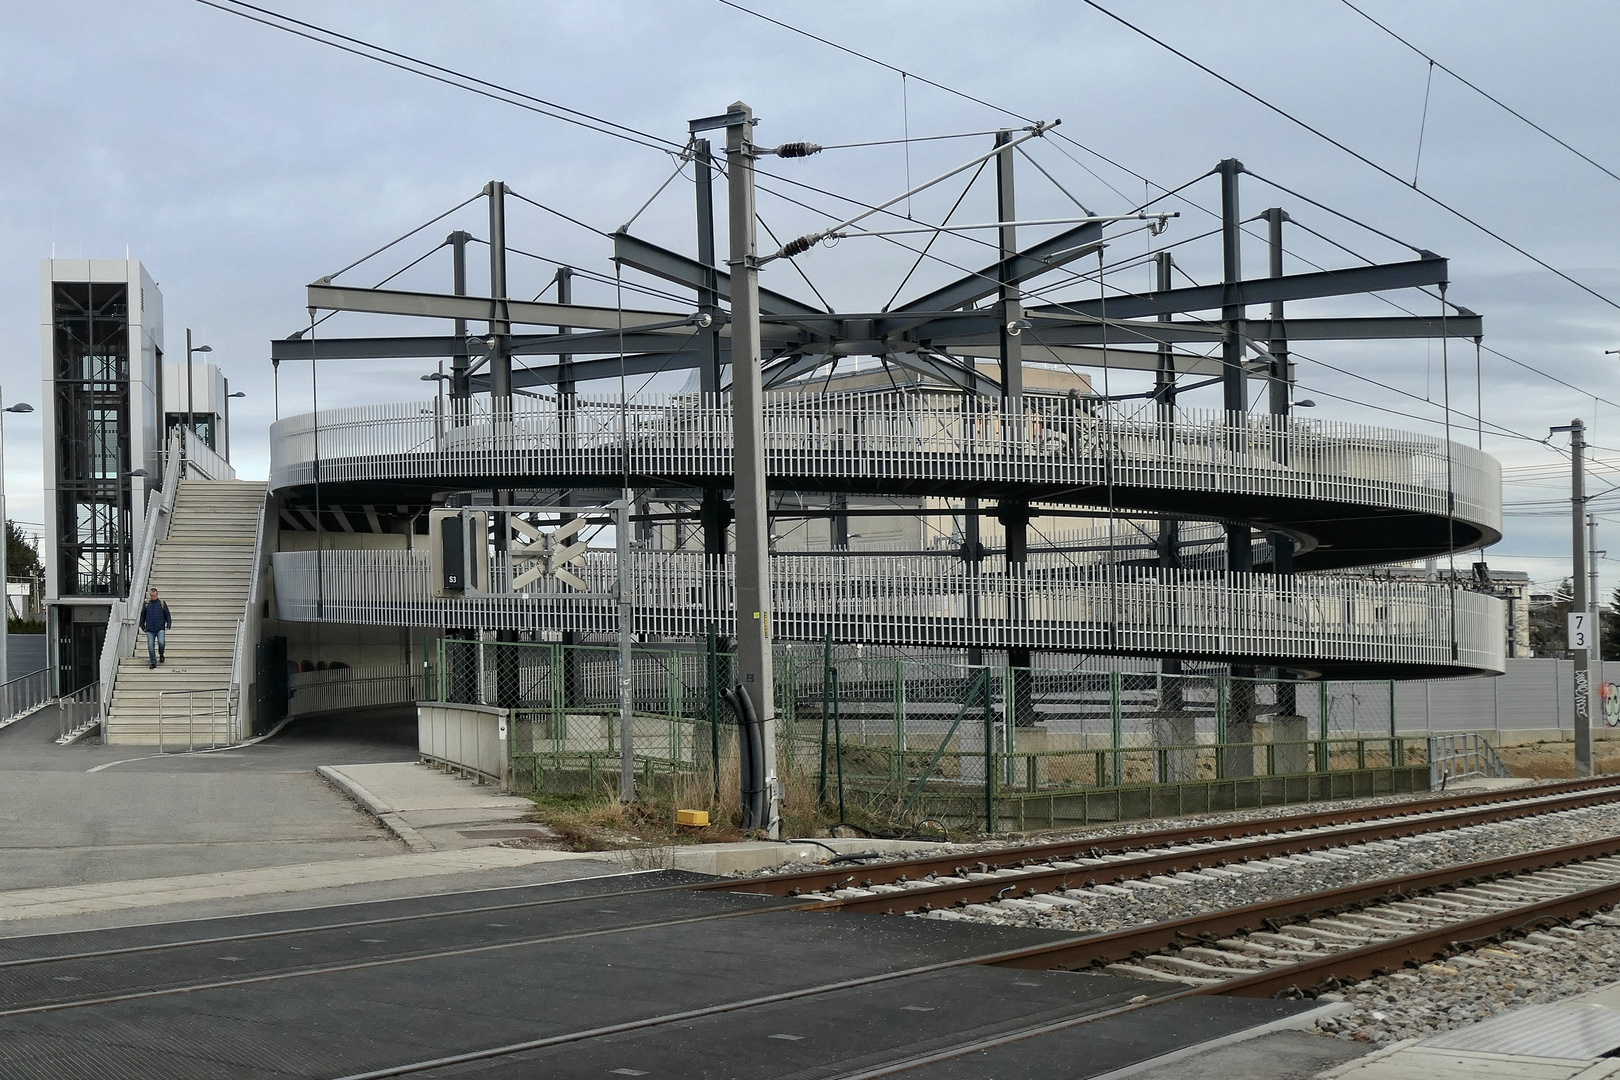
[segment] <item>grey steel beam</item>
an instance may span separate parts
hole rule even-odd
[[[705,290],[705,278],[711,275],[715,291],[721,299],[731,302],[730,274],[626,233],[614,233],[614,261],[630,266],[665,280],[701,292]],[[798,316],[828,316],[828,312],[783,295],[761,289],[762,314],[793,317]]]
[[[627,356],[621,361],[617,356],[573,361],[569,366],[569,378],[578,383],[618,378],[621,373],[631,376],[688,369],[699,366],[701,356],[695,349],[680,353],[650,353]],[[559,381],[560,369],[558,365],[549,364],[531,368],[514,367],[512,381],[514,388],[523,388],[554,385]],[[474,390],[489,390],[488,376],[474,376],[472,382]]]
[[[1079,225],[1021,251],[1002,262],[986,268],[893,309],[895,315],[920,314],[958,309],[998,292],[1002,279],[1011,284],[1018,284],[1095,252],[1102,242],[1103,228],[1101,223],[1092,222]]]
[[[1454,315],[1443,322],[1437,317],[1285,319],[1280,325],[1269,319],[1246,319],[1247,335],[1253,340],[1270,340],[1285,336],[1293,340],[1352,340],[1419,339],[1441,337],[1470,338],[1484,334],[1480,315]],[[1027,352],[1040,345],[1067,346],[1116,345],[1146,345],[1160,343],[1190,343],[1215,344],[1224,332],[1220,323],[1205,320],[1172,322],[1137,320],[1119,322],[1110,318],[1109,322],[1063,323],[1032,319],[1033,327],[1025,332]],[[939,333],[930,338],[931,343],[956,349],[996,344],[1000,330],[992,319],[960,320],[954,333]]]
[[[1105,315],[1111,319],[1147,318],[1161,314],[1217,310],[1226,305],[1229,296],[1240,306],[1374,292],[1442,284],[1448,280],[1448,260],[1436,255],[1403,262],[1239,281],[1230,286],[1218,284],[1107,298]],[[1044,321],[1093,320],[1104,317],[1103,302],[1093,298],[1025,308],[1027,318]],[[907,331],[908,338],[948,337],[954,318],[934,318],[920,325],[909,319],[903,323],[891,317],[875,329],[883,334]]]
[[[307,306],[320,310],[360,312],[446,319],[497,320],[530,325],[563,325],[605,330],[627,325],[680,321],[689,317],[689,312],[652,311],[614,308],[507,300],[498,306],[489,298],[344,286],[318,281],[307,286]]]

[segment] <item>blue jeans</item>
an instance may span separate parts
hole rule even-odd
[[[162,657],[166,643],[166,630],[160,630],[153,632],[148,630],[147,637],[150,664],[155,667]]]

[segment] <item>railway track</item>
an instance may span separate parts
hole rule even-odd
[[[695,885],[699,891],[749,892],[821,901],[842,911],[905,914],[1008,901],[1057,907],[1082,905],[1064,894],[1075,888],[1114,890],[1161,887],[1165,879],[1233,878],[1261,868],[1252,864],[1279,859],[1332,861],[1347,858],[1346,849],[1413,836],[1577,809],[1620,800],[1620,779],[1606,778],[1475,796],[1452,796],[1356,812],[1343,810],[1298,815],[1220,827],[1201,826],[980,852],[970,861],[960,854]]]

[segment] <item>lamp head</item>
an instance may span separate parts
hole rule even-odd
[[[208,353],[212,351],[211,345],[204,344],[202,345],[194,346],[192,350],[194,352]]]
[[[31,404],[25,403],[17,403],[5,408],[5,412],[20,414],[26,414],[34,412],[34,408]]]
[[[1311,399],[1305,399],[1297,401],[1291,403],[1294,408],[1313,408],[1317,407],[1317,403]]]
[[[229,398],[245,398],[246,396],[245,391],[237,391],[228,395]]]

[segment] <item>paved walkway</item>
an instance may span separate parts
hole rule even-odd
[[[497,848],[381,856],[172,877],[0,892],[0,923],[39,918],[61,918],[211,900],[249,898],[398,880],[478,873],[482,871],[526,867],[541,863],[582,860],[589,857],[567,852]],[[602,863],[604,873],[614,869]]]
[[[372,764],[321,766],[318,772],[381,821],[414,851],[444,851],[489,845],[516,838],[547,840],[555,835],[542,824],[524,821],[535,809],[530,799],[500,793],[496,788],[460,778],[445,771],[417,763],[376,763]]]
[[[1525,1006],[1482,1022],[1417,1041],[1408,1040],[1323,1074],[1321,1080],[1602,1080],[1620,1076],[1620,1059],[1608,1056],[1620,1049],[1620,987],[1620,983],[1555,1004]]]

